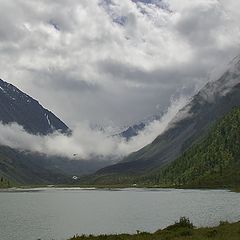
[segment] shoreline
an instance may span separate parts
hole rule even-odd
[[[136,231],[136,234],[120,234],[98,235],[76,235],[67,240],[128,240],[153,240],[157,239],[166,240],[189,240],[187,239],[196,240],[207,240],[211,239],[224,240],[236,240],[240,239],[240,221],[234,223],[224,222],[220,222],[218,226],[212,227],[204,227],[196,228],[187,218],[183,217],[178,222],[163,229],[158,230],[153,233]]]
[[[8,188],[0,188],[0,192],[23,192],[21,191],[35,192],[39,191],[55,189],[56,190],[103,190],[110,191],[131,190],[140,190],[138,189],[147,190],[197,190],[208,191],[212,190],[218,191],[216,190],[229,191],[239,193],[240,193],[240,188],[209,188],[211,187],[205,188],[200,187],[198,188],[182,188],[164,187],[160,187],[154,186],[150,187],[144,186],[113,186],[109,185],[105,186],[89,186],[83,185],[85,186],[61,185],[25,185],[21,186],[16,186]]]

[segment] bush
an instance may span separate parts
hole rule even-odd
[[[171,230],[180,228],[184,228],[193,229],[194,227],[193,223],[190,222],[189,218],[183,217],[181,217],[179,221],[172,225],[166,228],[166,230]]]
[[[213,229],[215,230],[209,230],[206,234],[206,235],[208,238],[212,238],[216,237],[218,232],[216,231],[218,230]]]
[[[229,224],[229,222],[227,221],[220,221],[220,224],[218,225],[223,226]]]

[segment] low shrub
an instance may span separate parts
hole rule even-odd
[[[166,230],[172,230],[182,228],[193,229],[194,227],[193,223],[191,223],[189,219],[185,217],[181,217],[179,221],[174,224],[167,227]]]

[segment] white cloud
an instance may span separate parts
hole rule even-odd
[[[179,109],[184,106],[186,102],[186,98],[182,97],[172,102],[172,103],[165,115],[158,121],[151,122],[138,136],[132,138],[129,142],[118,136],[111,136],[106,132],[90,128],[88,125],[83,123],[74,129],[71,136],[67,136],[57,132],[47,136],[33,135],[28,133],[20,126],[14,123],[7,125],[0,124],[0,144],[16,149],[27,151],[37,152],[49,155],[55,155],[78,159],[78,160],[85,159],[94,159],[98,158],[109,159],[118,159],[134,151],[138,150],[155,139],[167,126],[170,121]]]
[[[123,156],[139,149],[149,143],[162,132],[180,107],[187,101],[185,97],[171,104],[171,96],[184,94],[190,95],[207,81],[214,71],[239,53],[239,40],[240,2],[235,0],[180,0],[120,0],[55,0],[51,1],[43,0],[36,1],[26,0],[0,0],[0,63],[1,73],[0,77],[16,85],[21,89],[40,101],[46,107],[54,112],[73,129],[73,135],[69,137],[56,133],[44,137],[31,135],[23,131],[22,127],[15,124],[5,126],[0,123],[0,143],[14,148],[70,157],[77,153],[77,158],[90,158],[94,156]],[[161,121],[154,121],[137,136],[127,142],[118,137],[109,137],[109,133],[93,130],[88,126],[94,124],[119,126],[143,119],[148,116],[163,110],[170,106]]]
[[[158,105],[159,111],[164,109],[169,105],[170,99],[180,88],[186,88],[190,94],[196,86],[202,86],[207,80],[208,73],[215,67],[235,56],[239,49],[239,26],[238,1],[196,0],[153,0],[149,1],[113,0],[71,0],[67,1],[59,0],[48,1],[44,0],[35,1],[25,0],[0,0],[0,63],[1,73],[0,77],[16,85],[40,101],[46,107],[52,110],[72,127],[83,121],[107,125],[111,123],[118,125],[123,125],[156,113]]]
[[[240,18],[239,10],[240,8],[240,2],[235,0],[229,0],[227,1],[223,0],[219,0],[220,3],[225,10],[227,15],[228,15],[229,18],[234,20],[239,27],[239,23],[238,25]]]

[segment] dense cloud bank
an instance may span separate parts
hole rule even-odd
[[[134,137],[128,142],[124,139],[118,136],[112,136],[107,132],[90,128],[88,125],[83,123],[74,129],[71,136],[67,136],[57,132],[47,136],[32,135],[28,133],[20,126],[15,123],[6,125],[0,124],[0,145],[4,145],[16,149],[23,151],[29,151],[41,153],[48,155],[56,155],[75,159],[79,160],[84,159],[84,160],[93,158],[110,159],[118,159],[134,151],[138,150],[155,139],[167,126],[170,121],[179,109],[183,107],[187,100],[183,97],[174,101],[160,120],[151,122],[140,132],[138,136]]]
[[[0,2],[0,65],[1,71],[0,78],[9,81],[36,98],[46,107],[52,110],[71,127],[85,121],[95,124],[108,125],[125,125],[165,109],[169,105],[170,96],[185,93],[190,94],[205,83],[212,69],[233,57],[239,50],[239,17],[240,2],[235,0],[163,0],[98,0],[55,0],[51,1],[45,0],[34,1],[28,0],[9,0]]]
[[[44,137],[31,135],[25,132],[22,127],[15,124],[7,125],[0,124],[0,144],[19,149],[70,157],[76,156],[80,159],[95,156],[110,156],[121,157],[139,149],[149,143],[162,132],[175,114],[186,102],[186,97],[171,103],[171,96],[189,96],[209,80],[214,79],[223,65],[239,53],[239,43],[240,1],[232,0],[128,0],[52,0],[41,0],[37,1],[25,0],[0,1],[0,78],[9,81],[38,100],[46,107],[54,112],[74,130],[72,136],[67,136],[57,133]],[[96,130],[89,127],[95,124],[105,126],[123,126],[164,110],[169,106],[168,110],[161,120],[152,122],[137,136],[127,142],[119,137],[112,137],[110,133]]]

